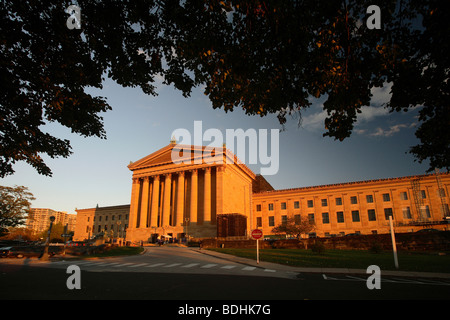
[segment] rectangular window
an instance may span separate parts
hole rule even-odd
[[[321,199],[321,201],[322,207],[327,206],[328,206],[327,201],[327,199]]]
[[[389,216],[392,216],[392,219],[394,219],[393,215],[393,211],[392,208],[385,208],[384,211],[385,215],[385,219],[388,220],[389,220]]]
[[[261,210],[261,204],[258,204],[256,207],[256,211],[260,212]]]
[[[262,227],[262,217],[257,217],[257,221],[256,224],[257,222],[257,227]]]
[[[336,200],[336,205],[342,205],[342,198],[339,197],[339,198],[334,199]]]
[[[404,219],[411,219],[411,216],[410,207],[404,207],[406,208],[402,208],[403,216]]]
[[[355,222],[360,222],[359,210],[353,210],[352,213],[352,221]]]
[[[408,197],[407,192],[401,192],[400,195],[400,199],[403,200],[408,200]]]
[[[343,211],[338,211],[337,213],[336,211],[337,218],[337,222],[340,223],[344,223],[344,215]]]
[[[375,210],[373,209],[369,209],[368,212],[368,221],[376,221],[376,217]]]
[[[425,190],[421,190],[420,195],[421,193],[421,198],[424,199],[426,199],[426,191]]]
[[[299,203],[299,201],[295,201],[294,204],[294,209],[296,209],[300,208]]]
[[[329,222],[329,216],[328,212],[323,212],[322,215],[322,220],[323,224],[328,224]]]
[[[308,200],[307,203],[308,208],[313,208],[314,204],[313,206],[313,200]]]
[[[384,193],[386,194],[382,194],[383,200],[384,202],[388,202],[390,201],[390,197],[389,193]]]
[[[314,214],[308,214],[308,219],[310,223],[314,223],[315,221]]]
[[[366,195],[366,202],[369,203],[373,203],[373,195]]]
[[[297,215],[294,215],[294,220],[296,225],[297,223],[297,225],[301,223],[301,217],[298,213]]]
[[[283,225],[286,225],[287,223],[287,215],[282,215],[281,217],[281,221]]]
[[[275,226],[274,216],[269,216],[269,218],[268,216],[269,220],[268,223],[269,221],[269,226],[273,226],[271,227]]]
[[[273,203],[269,203],[271,204],[268,204],[268,209],[269,211],[273,211]]]
[[[351,200],[351,204],[357,204],[357,197],[355,196],[353,196],[349,199]]]
[[[282,202],[281,204],[281,208],[282,210],[286,210],[286,202]]]

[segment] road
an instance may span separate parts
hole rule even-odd
[[[398,299],[402,300],[421,299],[450,299],[450,279],[410,278],[391,276],[381,278],[381,289],[368,289],[366,283],[369,275],[306,273],[279,265],[262,263],[258,265],[249,260],[213,256],[210,252],[178,247],[148,247],[143,255],[87,260],[54,260],[43,262],[36,259],[0,259],[0,300],[19,300],[27,299],[54,300],[86,299],[91,300],[129,300],[173,300],[178,304],[184,301],[222,301],[251,300],[255,302],[297,300],[325,300]],[[66,271],[70,265],[79,265],[81,289],[69,289],[66,283],[71,274]]]

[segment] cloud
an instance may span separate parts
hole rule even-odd
[[[382,129],[381,127],[377,127],[374,133],[369,134],[370,136],[379,137],[389,137],[397,133],[402,129],[415,127],[416,125],[416,123],[411,123],[413,124],[398,124],[390,126],[388,129]]]

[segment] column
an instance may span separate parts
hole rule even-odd
[[[190,222],[197,224],[198,210],[197,202],[198,196],[198,171],[196,170],[192,170],[191,181],[191,192],[190,197],[191,195],[190,202]]]
[[[204,183],[204,217],[203,221],[211,223],[211,169],[212,168],[209,167],[205,168]]]
[[[217,219],[217,215],[223,214],[223,183],[224,179],[223,179],[225,168],[225,166],[219,166],[217,167],[216,168],[216,217]]]
[[[149,182],[150,178],[149,177],[145,177],[143,183],[141,206],[139,228],[146,228],[147,224],[147,218],[149,206]]]
[[[184,172],[180,172],[178,175],[177,190],[177,204],[176,209],[177,207],[176,217],[175,221],[174,226],[179,226],[183,224],[184,210],[184,203],[185,205],[184,196],[184,181],[185,179]]]
[[[164,189],[164,198],[163,196],[164,201],[163,208],[162,227],[169,226],[170,222],[170,213],[171,187],[171,174],[165,174]]]
[[[132,183],[132,190],[130,206],[129,226],[134,227],[136,226],[139,207],[140,186],[140,182],[139,178],[133,178]]]
[[[156,227],[157,225],[158,214],[159,206],[159,201],[160,181],[160,176],[155,176],[153,177],[152,190],[152,195],[151,210],[150,227]]]

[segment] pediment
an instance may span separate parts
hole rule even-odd
[[[128,167],[131,171],[147,168],[155,167],[168,166],[187,164],[208,164],[212,163],[225,155],[222,148],[212,148],[209,150],[204,146],[199,146],[183,145],[171,144],[135,162],[129,164]]]

